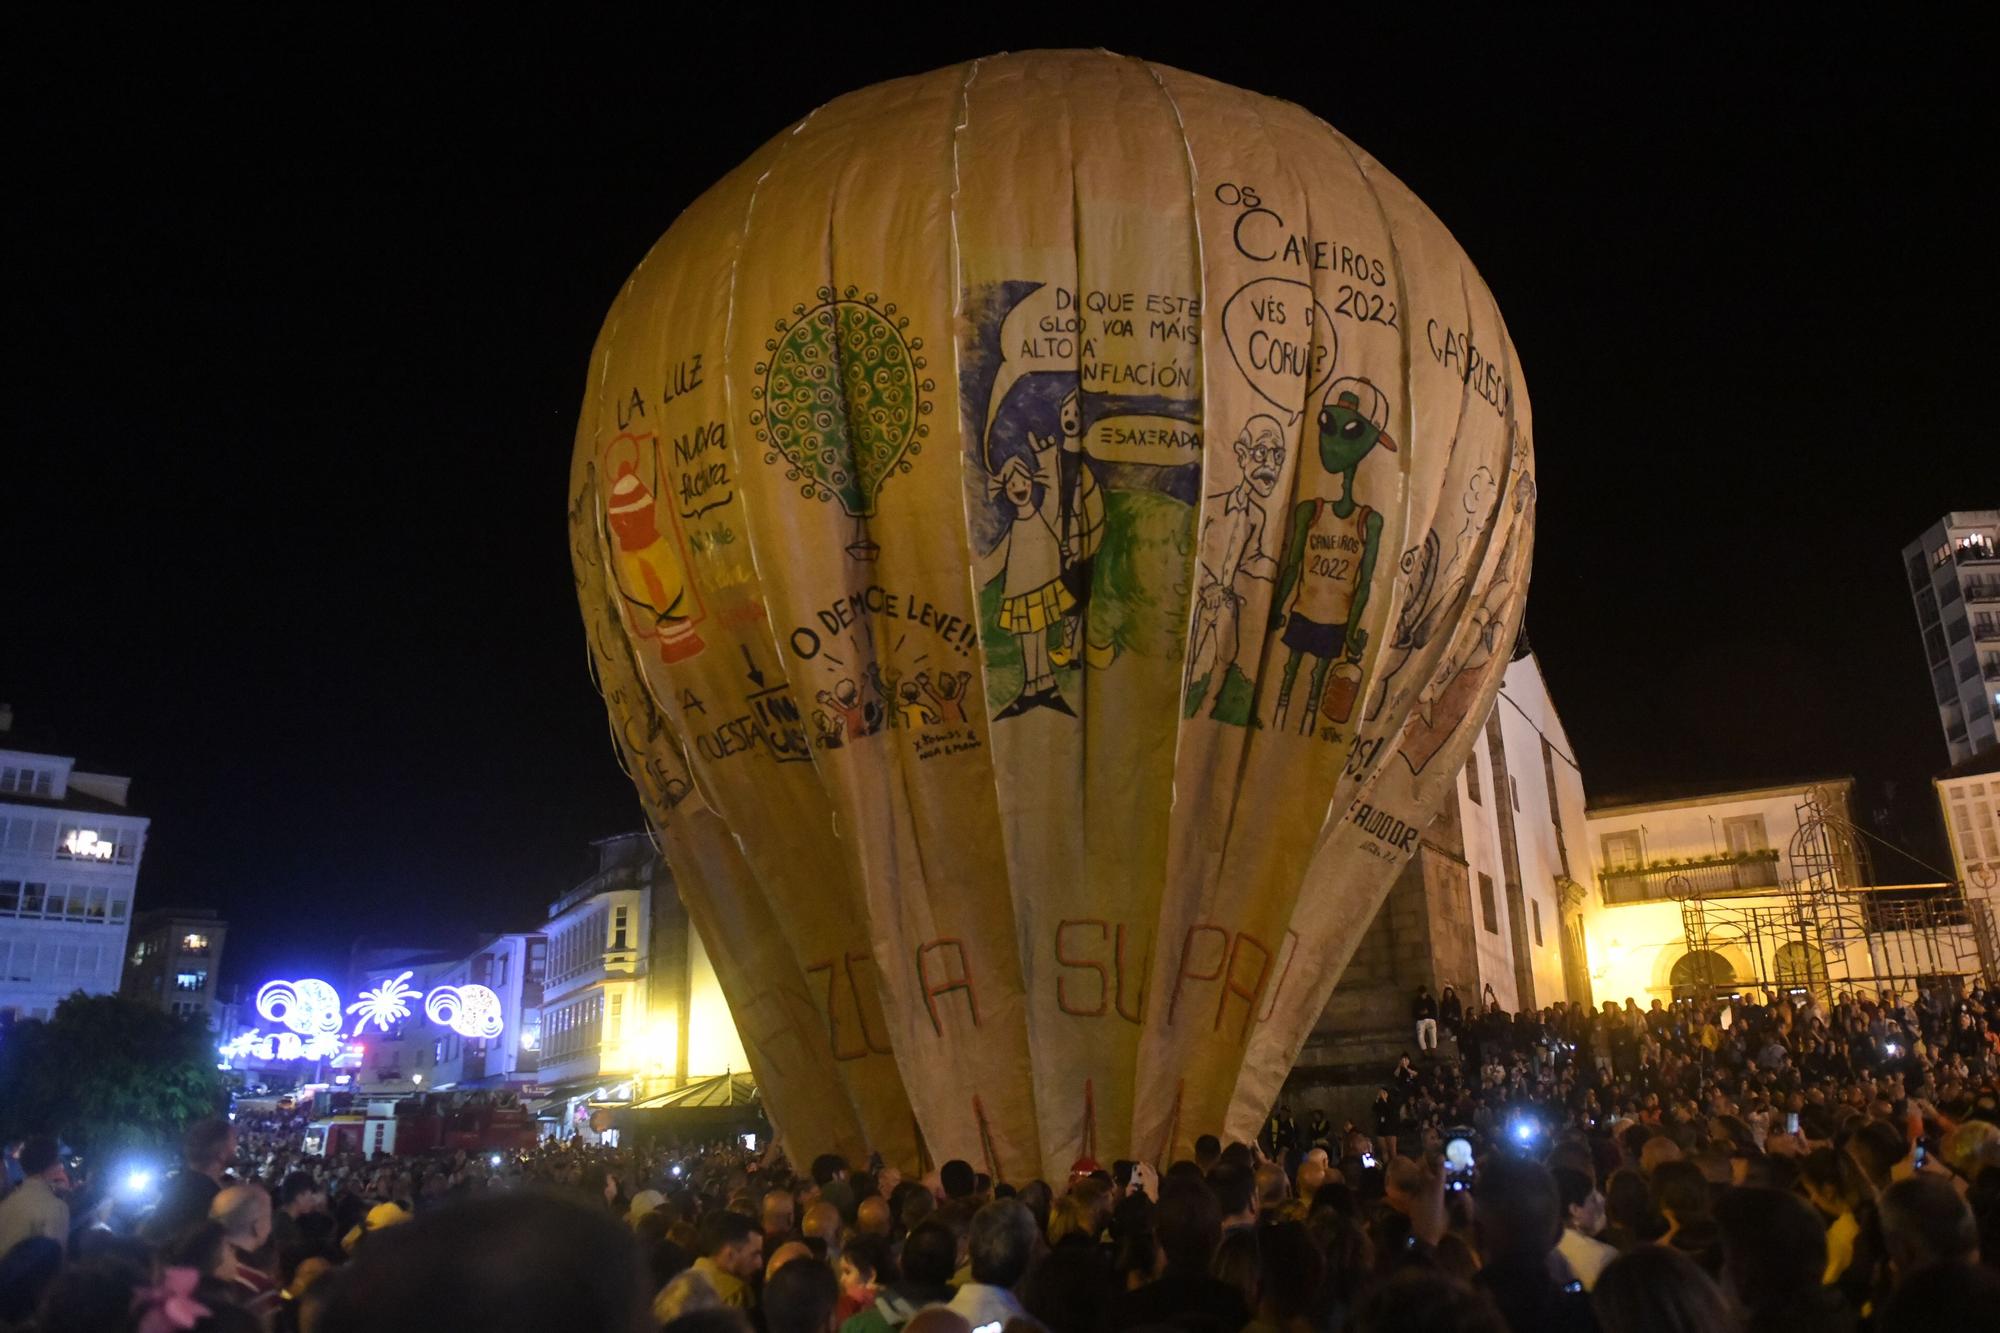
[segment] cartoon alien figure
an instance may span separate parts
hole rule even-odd
[[[1354,498],[1354,484],[1361,461],[1378,445],[1395,453],[1398,447],[1386,431],[1388,404],[1382,392],[1367,379],[1347,377],[1330,384],[1317,420],[1319,460],[1328,474],[1341,478],[1340,494],[1335,499],[1307,498],[1294,507],[1279,571],[1271,630],[1283,625],[1281,640],[1288,651],[1274,715],[1277,725],[1286,725],[1301,660],[1313,658],[1308,691],[1296,725],[1302,734],[1311,734],[1329,671],[1338,661],[1357,668],[1367,641],[1361,625],[1384,525],[1381,515]]]

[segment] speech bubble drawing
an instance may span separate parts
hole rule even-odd
[[[1085,449],[1093,457],[1109,462],[1172,466],[1199,462],[1201,451],[1200,427],[1195,423],[1167,416],[1134,414],[1102,417],[1089,427],[1084,442]]]
[[[1230,297],[1223,308],[1223,336],[1236,365],[1255,392],[1295,422],[1301,414],[1299,405],[1308,402],[1332,377],[1336,360],[1337,336],[1330,312],[1314,298],[1310,284],[1294,279],[1271,277],[1252,280]]]
[[[999,342],[1002,359],[991,389],[982,441],[990,441],[991,428],[1010,389],[1025,374],[1040,371],[1076,371],[1084,335],[1082,318],[1073,291],[1046,283],[1023,298],[1003,319]]]

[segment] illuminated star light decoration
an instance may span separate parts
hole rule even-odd
[[[442,985],[433,989],[425,1000],[425,1013],[432,1021],[447,1026],[463,1037],[470,1039],[493,1039],[500,1035],[504,1027],[501,1002],[493,990],[481,984],[468,984],[463,986]]]
[[[302,1038],[339,1033],[344,1023],[339,993],[328,983],[320,979],[272,980],[260,988],[255,998],[256,1011],[268,1021],[280,1024]]]
[[[407,983],[414,973],[406,970],[394,978],[362,992],[357,1002],[347,1007],[347,1013],[360,1013],[353,1032],[357,1034],[370,1022],[374,1022],[382,1032],[410,1015],[410,1000],[419,993]]]

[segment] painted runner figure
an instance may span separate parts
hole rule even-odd
[[[1326,472],[1341,479],[1340,493],[1335,499],[1307,498],[1294,506],[1279,574],[1271,629],[1279,629],[1278,611],[1283,610],[1282,641],[1288,651],[1275,711],[1276,725],[1287,725],[1294,687],[1302,659],[1314,658],[1306,699],[1297,719],[1297,731],[1310,735],[1321,708],[1329,670],[1339,660],[1352,670],[1349,686],[1352,690],[1367,637],[1361,625],[1384,524],[1381,515],[1354,499],[1354,481],[1361,462],[1378,444],[1394,453],[1398,448],[1386,431],[1388,403],[1381,391],[1365,378],[1345,377],[1330,384],[1318,418],[1318,456]],[[1347,709],[1332,710],[1342,721],[1351,708],[1351,697]]]

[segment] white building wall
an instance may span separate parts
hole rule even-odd
[[[710,959],[696,931],[690,930],[690,1010],[688,1034],[688,1069],[690,1078],[750,1070],[748,1059]]]
[[[79,990],[91,995],[116,993],[121,981],[137,879],[149,820],[141,815],[102,809],[124,795],[127,779],[75,772],[71,758],[0,748],[0,1010],[21,1018],[47,1018],[62,999]]]
[[[1935,784],[1954,859],[1956,876],[1967,896],[1983,899],[1990,904],[2000,904],[2000,764],[1989,773],[1943,778]]]
[[[1543,1008],[1566,996],[1561,957],[1561,911],[1558,879],[1566,874],[1565,848],[1573,855],[1582,825],[1582,779],[1536,663],[1531,655],[1509,664],[1496,710],[1518,806],[1515,816],[1517,851],[1536,1004]],[[1572,807],[1577,818],[1566,838],[1556,822],[1563,816],[1562,786],[1566,781],[1573,789]],[[1558,788],[1553,806],[1550,794],[1551,773]]]
[[[1594,999],[1599,1002],[1634,999],[1643,1009],[1652,998],[1672,999],[1672,968],[1688,952],[1680,905],[1663,897],[1628,903],[1607,902],[1627,880],[1604,873],[1628,862],[1634,847],[1647,865],[1668,873],[1721,874],[1704,866],[1729,851],[1732,826],[1739,846],[1758,843],[1779,853],[1771,892],[1730,897],[1731,905],[1779,904],[1785,900],[1782,885],[1797,876],[1788,854],[1808,787],[1791,786],[1715,796],[1599,809],[1588,813],[1589,854],[1597,887],[1585,910]],[[1716,949],[1743,978],[1754,974],[1753,962],[1738,949],[1724,944]],[[1843,794],[1851,783],[1828,784]]]
[[[1952,765],[1958,765],[2000,744],[2000,509],[1949,512],[1903,549],[1905,571],[1917,616],[1926,667]]]
[[[1498,768],[1483,730],[1472,752],[1474,757],[1460,773],[1457,787],[1467,866],[1467,889],[1480,975],[1469,986],[1452,979],[1467,1006],[1483,1005],[1486,985],[1504,1009],[1512,1011],[1519,1003],[1512,958],[1512,940],[1498,819],[1499,802],[1507,798],[1497,779]],[[1490,885],[1491,911],[1487,912],[1487,886]],[[1472,798],[1476,780],[1477,800]]]

